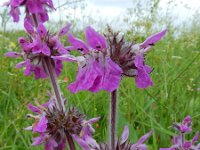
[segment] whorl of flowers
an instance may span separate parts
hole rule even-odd
[[[171,147],[169,148],[160,148],[160,150],[200,150],[200,143],[198,143],[199,133],[200,132],[196,132],[195,136],[190,140],[185,139],[185,134],[191,132],[192,130],[191,126],[192,124],[191,118],[190,116],[186,116],[181,123],[174,123],[172,126],[174,129],[178,131],[178,135],[173,136],[172,143]]]
[[[81,40],[76,38],[71,34],[69,34],[69,41],[71,45],[71,49],[79,50],[82,54],[82,56],[75,57],[67,54],[62,56],[54,57],[56,59],[61,60],[74,61],[78,62],[78,74],[75,82],[69,85],[69,88],[71,92],[75,92],[75,93],[81,90],[88,90],[92,92],[97,92],[100,90],[112,91],[117,88],[121,79],[121,75],[122,71],[120,67],[112,61],[110,57],[107,54],[107,45],[105,37],[96,32],[93,28],[89,27],[87,27],[85,33],[86,38],[87,40],[87,44],[86,44],[82,41]]]
[[[115,149],[113,150],[148,150],[148,148],[146,144],[143,143],[152,135],[153,131],[153,130],[149,132],[144,135],[134,144],[130,143],[130,141],[128,139],[129,135],[129,131],[128,126],[125,126],[121,138],[115,143],[117,143]],[[74,137],[83,150],[110,150],[109,147],[110,146],[106,143],[103,143],[97,144],[96,141],[87,139],[82,137],[82,138],[75,136]],[[86,135],[90,135],[95,131],[93,130],[89,130],[89,127],[88,130],[85,131],[83,135],[86,136]]]
[[[68,52],[64,45],[60,42],[60,38],[66,34],[69,31],[70,25],[67,25],[60,30],[60,31],[55,34],[50,34],[49,32],[41,22],[36,29],[32,26],[29,22],[25,21],[24,26],[29,36],[25,37],[20,37],[18,41],[21,47],[22,51],[21,53],[15,52],[9,52],[5,54],[5,56],[17,58],[18,57],[23,57],[24,61],[21,62],[16,65],[16,68],[20,68],[25,66],[27,68],[23,71],[26,76],[30,76],[32,73],[35,75],[35,79],[48,77],[48,73],[46,70],[44,61],[48,58],[55,70],[55,72],[58,76],[60,74],[63,67],[62,65],[62,61],[52,59],[51,56],[58,56],[60,55]]]
[[[28,107],[34,114],[34,115],[30,114],[26,115],[30,118],[33,118],[35,121],[33,125],[29,127],[26,128],[26,130],[32,130],[33,133],[38,133],[39,135],[40,136],[34,138],[34,143],[33,141],[32,145],[39,145],[45,143],[45,150],[49,150],[57,148],[60,150],[64,149],[66,144],[67,139],[66,138],[66,134],[73,135],[74,137],[78,137],[81,136],[83,131],[86,132],[87,127],[88,128],[92,128],[91,123],[100,119],[98,118],[94,118],[88,121],[85,120],[85,115],[81,113],[75,108],[74,107],[70,108],[64,112],[63,110],[59,110],[56,106],[55,103],[55,99],[51,96],[50,101],[42,105],[38,104],[35,106],[30,103],[29,102]],[[89,135],[86,137],[84,132],[84,138],[87,139],[91,140],[93,138]]]
[[[14,22],[18,22],[20,17],[20,7],[25,7],[25,12],[26,14],[25,19],[30,23],[33,25],[35,21],[36,20],[43,23],[47,21],[48,21],[49,17],[48,16],[48,9],[52,9],[53,10],[55,9],[53,4],[52,0],[11,0],[7,2],[3,5],[6,5],[10,7],[10,14],[12,17]],[[33,16],[35,17],[32,17]]]
[[[146,88],[153,85],[153,83],[150,77],[150,74],[152,70],[151,67],[145,64],[145,55],[150,49],[153,46],[163,37],[164,37],[167,31],[168,30],[164,30],[153,35],[149,37],[142,43],[136,44],[132,42],[126,42],[124,36],[119,36],[119,32],[113,32],[111,28],[108,28],[108,32],[106,36],[107,38],[108,48],[110,56],[110,57],[123,71],[122,75],[135,78],[136,86],[139,88]]]
[[[119,85],[122,75],[130,76],[135,78],[136,84],[138,88],[146,88],[153,85],[153,83],[149,75],[152,70],[149,66],[145,64],[144,54],[154,45],[166,34],[167,30],[164,30],[149,37],[143,43],[139,44],[135,44],[124,41],[124,36],[119,40],[118,35],[112,32],[107,36],[107,38],[97,32],[91,27],[87,27],[85,31],[85,37],[87,41],[87,45],[81,40],[76,38],[71,34],[69,34],[69,41],[71,45],[71,49],[74,49],[81,52],[82,56],[75,57],[68,54],[60,56],[53,58],[60,60],[74,61],[78,62],[78,72],[77,76],[76,81],[69,85],[70,91],[75,93],[81,90],[88,90],[92,92],[97,92],[100,90],[105,90],[111,92],[117,89]]]
[[[24,7],[26,15],[24,19],[24,26],[28,35],[27,37],[20,37],[18,41],[23,52],[8,52],[4,56],[16,58],[21,57],[25,60],[16,65],[16,68],[25,67],[24,73],[26,76],[35,75],[35,79],[44,78],[49,78],[52,86],[53,97],[50,94],[50,101],[44,104],[38,104],[35,106],[30,103],[27,105],[33,114],[28,114],[27,117],[35,119],[33,125],[26,128],[26,130],[30,130],[38,135],[33,140],[32,145],[45,145],[45,150],[53,150],[55,149],[62,150],[66,147],[72,150],[76,150],[74,140],[78,143],[83,150],[148,150],[147,145],[143,143],[151,136],[153,131],[151,131],[143,136],[134,144],[130,143],[128,139],[129,134],[129,130],[127,126],[125,127],[121,137],[117,142],[115,139],[117,93],[117,89],[123,76],[134,77],[138,88],[146,88],[153,85],[150,75],[152,68],[145,64],[145,55],[148,50],[166,35],[167,29],[148,37],[143,43],[137,44],[125,41],[123,36],[121,37],[110,30],[106,36],[101,35],[91,27],[87,27],[85,31],[85,36],[87,43],[77,38],[70,32],[68,36],[70,47],[65,47],[60,41],[61,37],[68,33],[70,25],[67,25],[55,34],[50,33],[43,24],[48,20],[48,9],[55,9],[52,0],[11,0],[4,5],[11,7],[10,14],[13,18],[14,22],[18,22],[20,15],[20,7]],[[57,77],[61,72],[63,67],[61,62],[64,60],[78,63],[78,73],[75,81],[69,85],[69,90],[74,93],[83,90],[87,90],[93,92],[97,92],[101,90],[112,92],[111,101],[111,119],[110,128],[114,131],[110,133],[111,137],[109,143],[104,143],[98,144],[92,136],[95,130],[91,125],[100,119],[99,117],[86,120],[86,116],[73,107],[65,109],[64,99],[60,90]],[[192,141],[185,141],[183,135],[187,132],[191,131],[190,125],[191,119],[188,117],[180,124],[173,125],[181,132],[181,136],[175,137],[173,145],[169,150],[180,150],[188,148],[195,150],[199,149],[199,144],[195,146],[198,136],[198,132],[195,136]],[[76,57],[68,53],[72,50],[80,51],[81,55]]]

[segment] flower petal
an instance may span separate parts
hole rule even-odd
[[[50,56],[51,52],[49,47],[48,47],[46,43],[42,43],[41,47],[40,48],[43,54],[48,55],[46,56]]]
[[[16,7],[21,6],[19,5],[25,1],[26,0],[11,0],[10,3],[11,7]]]
[[[92,124],[100,120],[101,117],[96,117],[91,119],[85,122],[88,122],[86,123]]]
[[[74,37],[73,34],[69,34],[68,36],[70,44],[71,44],[71,46],[75,47],[73,48],[84,53],[90,52],[89,51],[89,49],[85,43],[81,40]]]
[[[148,150],[147,146],[144,144],[139,145],[135,144],[131,146],[131,150]]]
[[[167,31],[167,29],[166,29],[162,31],[150,36],[151,37],[149,37],[142,43],[139,45],[143,48],[146,48],[150,46],[150,47],[157,43],[160,39],[166,35]]]
[[[74,56],[69,54],[63,54],[65,55],[56,56],[52,56],[50,57],[56,60],[61,60],[71,62],[76,62],[77,61],[77,57]]]
[[[45,27],[42,23],[40,23],[37,28],[37,31],[40,36],[40,37],[44,38],[47,34],[47,31]]]
[[[17,58],[23,56],[19,53],[15,52],[8,52],[3,55],[7,57]]]
[[[45,136],[42,134],[41,133],[39,137],[35,137],[33,140],[35,141],[31,144],[34,146],[37,145],[41,145],[45,140]]]
[[[26,64],[26,62],[24,61],[19,63],[15,66],[17,69],[18,69],[25,66]]]
[[[78,137],[78,136],[74,134],[72,135],[73,137],[76,141],[81,147],[83,150],[90,150],[92,149],[88,146],[87,142]]]
[[[63,65],[61,60],[57,60],[53,61],[55,62],[55,71],[57,76],[59,76],[63,68]]]
[[[35,32],[33,27],[29,22],[27,19],[25,19],[24,24],[24,26],[27,32],[32,35],[33,33],[34,35],[34,31]]]
[[[69,90],[73,93],[77,93],[80,90],[87,90],[93,86],[94,82],[98,75],[93,68],[93,67],[96,63],[94,61],[93,63],[88,65],[83,68],[80,66],[79,65],[78,71],[77,78],[76,76],[76,81],[71,84],[68,86]]]
[[[34,126],[33,131],[33,132],[37,132],[42,133],[46,131],[47,127],[48,120],[47,119],[45,116],[42,116],[42,118],[40,118],[39,122]]]
[[[12,16],[14,22],[18,22],[19,20],[20,11],[19,8],[15,7],[13,8],[11,7],[10,15]]]
[[[192,140],[192,144],[193,144],[198,141],[199,136],[199,132],[196,132],[196,133]]]
[[[138,54],[138,55],[135,56],[134,64],[137,68],[137,71],[135,79],[136,84],[138,88],[142,88],[143,89],[149,87],[149,86],[153,86],[153,83],[150,77],[149,73],[150,73],[152,69],[147,65],[145,65],[144,60],[144,59],[143,55]]]
[[[149,70],[150,70],[152,69],[148,66],[144,66],[144,69],[138,69],[137,72],[138,70],[137,75],[135,78],[136,86],[139,88],[144,89],[150,86],[153,86],[153,83],[151,79],[149,74]]]
[[[102,89],[107,90],[105,91],[111,92],[117,89],[120,83],[121,79],[122,69],[109,58],[106,58],[106,61],[104,75],[102,85]]]
[[[49,140],[48,141],[45,145],[45,150],[55,150],[55,147],[59,146],[58,145],[56,141],[52,138]]]
[[[24,75],[29,76],[31,75],[32,67],[32,65],[29,59],[26,59],[25,63],[26,65],[26,67],[24,71]]]
[[[42,22],[43,23],[49,20],[48,14],[46,10],[40,13],[39,12],[37,16],[38,16],[39,23],[40,22]]]
[[[35,66],[33,70],[34,71],[35,79],[43,78],[47,78],[48,76],[45,71],[43,67]]]
[[[32,105],[30,102],[27,106],[30,111],[40,114],[41,112],[41,110],[37,107],[33,105]]]
[[[129,129],[128,126],[125,126],[120,140],[120,144],[122,144],[128,140],[129,133]]]
[[[33,0],[29,0],[26,2],[26,6],[29,12],[31,13],[35,13],[35,14],[39,13],[43,11],[43,5],[42,7],[43,3],[42,5],[41,1],[37,0],[38,1]]]
[[[106,39],[105,37],[101,35],[97,32],[91,27],[90,26],[86,28],[85,33],[88,44],[93,48],[98,50],[102,50],[102,49],[106,48]]]
[[[26,38],[20,37],[18,40],[18,42],[23,50],[23,51],[27,52],[32,48],[33,44],[29,42]]]
[[[152,129],[151,131],[141,137],[137,142],[138,146],[140,144],[142,144],[152,135],[153,131]]]
[[[68,33],[69,29],[70,31],[71,24],[68,24],[65,26],[59,31],[58,36],[63,36]]]
[[[190,125],[192,121],[191,122],[191,117],[189,115],[185,117],[183,121],[183,124],[187,124]]]
[[[185,149],[189,149],[192,145],[193,144],[189,141],[186,141],[183,145],[184,150]]]

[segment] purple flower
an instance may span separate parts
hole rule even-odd
[[[148,150],[147,146],[143,143],[152,135],[153,131],[154,130],[151,131],[144,135],[138,140],[136,144],[134,144],[131,146],[131,150]]]
[[[153,131],[151,131],[146,134],[139,139],[136,144],[131,144],[128,139],[129,133],[129,131],[128,126],[125,126],[121,137],[117,143],[116,148],[116,150],[122,149],[123,150],[148,150],[147,145],[144,144],[145,141],[151,136]],[[92,133],[94,132],[93,127],[90,131],[88,127],[91,127],[86,125],[87,129],[88,130],[84,131],[84,127],[81,133],[84,133],[79,136],[75,135],[73,135],[74,138],[81,147],[84,150],[107,150],[109,149],[108,144],[104,143],[97,144],[97,143],[92,137]],[[87,121],[90,122],[88,125],[92,125],[91,120]],[[98,118],[97,118],[92,119],[96,122]]]
[[[48,15],[47,8],[54,9],[55,9],[53,5],[53,4],[52,0],[10,0],[10,2],[6,4],[8,5],[6,6],[10,6],[11,10],[10,9],[10,14],[12,17],[14,22],[18,22],[19,20],[20,11],[20,7],[24,6],[25,7],[26,15],[25,19],[29,21],[29,23],[33,24],[33,17],[32,19],[31,15],[34,15],[38,21],[43,23],[44,22],[48,20]]]
[[[24,26],[29,36],[28,38],[20,37],[18,41],[22,49],[22,53],[13,52],[9,52],[5,54],[5,56],[10,57],[18,58],[19,57],[23,57],[24,61],[16,65],[16,68],[26,67],[27,68],[23,71],[26,76],[30,76],[31,74],[35,74],[35,79],[43,78],[47,78],[48,77],[48,73],[45,68],[44,61],[46,61],[46,59],[50,59],[51,63],[52,63],[55,70],[55,72],[58,76],[61,72],[63,67],[62,65],[62,61],[60,60],[56,60],[51,58],[51,56],[58,56],[62,54],[68,53],[68,49],[64,47],[64,45],[60,42],[60,38],[64,35],[69,31],[70,25],[67,25],[63,28],[56,34],[51,35],[47,30],[44,25],[40,23],[35,31],[34,27],[27,21],[24,21]]]
[[[149,74],[150,74],[152,70],[149,66],[145,64],[144,54],[154,45],[166,34],[167,30],[163,30],[163,31],[157,33],[147,38],[143,43],[139,44],[139,46],[135,46],[139,49],[133,49],[136,55],[134,61],[136,69],[137,70],[136,73],[135,81],[138,88],[146,88],[153,85],[153,83],[151,79]]]
[[[76,38],[71,34],[69,34],[69,41],[71,45],[70,50],[74,49],[80,51],[82,54],[82,56],[75,57],[69,54],[58,56],[52,57],[57,60],[62,60],[74,62],[78,62],[78,73],[76,79],[76,81],[70,84],[69,88],[71,92],[75,93],[82,90],[88,90],[92,92],[97,92],[100,90],[105,90],[111,92],[118,88],[120,82],[123,75],[131,77],[135,77],[136,84],[138,88],[146,88],[153,85],[153,83],[150,77],[150,74],[152,70],[149,66],[145,64],[144,54],[166,34],[167,30],[164,30],[147,38],[143,43],[139,44],[134,44],[125,42],[123,37],[119,40],[118,35],[119,34],[111,33],[111,35],[107,35],[107,39],[103,36],[98,33],[91,27],[87,27],[85,31],[85,36],[87,41],[87,45],[81,40]]]
[[[108,40],[108,48],[110,52],[110,56],[113,61],[120,66],[123,71],[122,75],[135,78],[136,86],[139,88],[146,88],[153,85],[153,83],[150,77],[150,74],[152,70],[151,67],[145,64],[145,59],[144,57],[146,53],[150,50],[150,48],[154,45],[166,34],[167,30],[164,30],[151,36],[144,41],[143,43],[139,44],[135,44],[128,42],[125,41],[123,35],[121,38],[119,34],[120,33],[114,33],[110,28],[107,36]]]
[[[98,144],[95,140],[96,139],[93,139],[92,135],[94,132],[95,131],[93,127],[92,126],[93,123],[97,122],[100,118],[101,117],[96,117],[98,118],[93,118],[89,120],[84,122],[83,125],[83,127],[81,131],[79,136],[74,134],[73,137],[77,142],[83,150],[90,150],[98,148],[98,149],[100,148]]]
[[[87,121],[85,119],[85,115],[81,113],[76,109],[73,107],[68,109],[64,112],[63,110],[59,110],[56,106],[55,102],[55,98],[49,94],[50,98],[49,102],[46,103],[41,105],[37,103],[37,107],[29,103],[28,108],[32,111],[34,115],[30,114],[26,115],[30,118],[34,118],[34,122],[32,126],[25,128],[26,130],[30,130],[34,133],[38,133],[38,136],[33,139],[33,141],[32,145],[34,146],[44,144],[45,148],[45,150],[52,150],[56,149],[60,150],[64,150],[66,146],[66,141],[69,139],[65,137],[69,137],[69,135],[74,137],[78,139],[79,138],[84,141],[88,143],[86,144],[93,145],[98,145],[94,139],[92,138],[92,134],[94,131],[93,127],[92,129],[92,124],[99,120],[99,116],[98,118],[94,118]]]
[[[135,56],[135,60],[134,61],[137,72],[136,74],[135,81],[138,88],[147,88],[148,86],[152,86],[153,84],[152,80],[151,79],[149,74],[150,74],[152,70],[151,67],[150,67],[147,65],[145,65],[144,60],[144,58],[142,54],[139,54]]]
[[[191,117],[190,116],[186,116],[182,122],[180,123],[174,123],[173,126],[174,128],[182,133],[192,132],[190,131],[192,131],[191,126]]]
[[[196,150],[200,149],[200,143],[196,143],[198,142],[199,134],[199,132],[197,132],[193,138],[194,139],[188,140],[186,140],[185,137],[185,133],[192,131],[191,126],[191,118],[190,116],[186,116],[182,122],[181,123],[177,123],[173,124],[173,127],[180,132],[179,133],[179,134],[173,137],[172,142],[172,144],[170,148],[160,148],[160,150]]]
[[[87,40],[87,44],[86,44],[82,41],[81,40],[76,38],[71,34],[69,34],[69,41],[71,45],[71,49],[75,49],[79,51],[84,55],[76,57],[67,54],[67,55],[53,57],[54,59],[61,60],[73,61],[78,62],[78,73],[76,79],[76,81],[69,85],[69,87],[70,91],[75,93],[81,90],[88,90],[92,92],[97,92],[100,90],[105,90],[109,92],[111,92],[118,88],[121,78],[122,71],[120,67],[110,59],[106,44],[107,45],[105,37],[96,32],[93,28],[89,27],[87,27],[85,31],[85,36]]]

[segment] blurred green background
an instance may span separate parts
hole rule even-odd
[[[154,130],[153,136],[146,142],[151,150],[156,150],[162,147],[169,147],[171,142],[171,138],[174,132],[170,127],[173,122],[179,122],[187,115],[191,115],[193,122],[193,131],[191,135],[187,135],[190,139],[194,134],[194,132],[200,130],[200,38],[200,16],[197,10],[188,18],[177,23],[177,19],[172,12],[177,8],[176,3],[170,0],[165,7],[167,12],[161,14],[160,0],[140,0],[134,1],[133,8],[127,9],[125,14],[123,14],[121,22],[124,25],[114,29],[122,32],[128,41],[143,42],[146,37],[164,28],[168,28],[168,35],[153,47],[147,56],[147,64],[155,68],[151,75],[154,82],[154,86],[144,90],[137,89],[133,78],[124,78],[119,89],[118,126],[118,133],[119,138],[125,125],[129,125],[130,133],[129,139],[132,143],[136,142],[139,137],[153,128]],[[23,30],[14,30],[7,28],[6,22],[0,27],[3,27],[0,33],[0,150],[24,150],[31,149],[36,150],[43,149],[43,146],[37,147],[31,147],[32,139],[33,136],[31,132],[23,130],[23,128],[29,126],[33,121],[26,118],[26,114],[30,113],[27,109],[26,105],[30,102],[37,100],[42,103],[48,100],[46,92],[51,89],[48,80],[36,80],[32,77],[24,77],[22,69],[15,69],[15,64],[19,63],[21,59],[13,59],[4,57],[3,54],[8,51],[21,51],[17,41],[19,36],[27,36]],[[94,137],[99,141],[106,141],[108,132],[107,128],[109,115],[108,116],[109,102],[109,93],[102,91],[98,93],[91,93],[84,91],[77,94],[73,94],[68,91],[67,85],[75,80],[77,68],[76,63],[64,63],[64,70],[59,78],[59,82],[64,95],[67,97],[69,106],[73,105],[86,114],[88,119],[97,116],[101,116],[101,120],[94,125],[96,131]],[[51,23],[47,24],[48,28],[55,30],[66,22],[71,22],[74,34],[80,37],[84,37],[83,30],[79,28],[82,20],[69,16],[55,24]],[[98,26],[98,31],[104,33],[107,27],[100,23],[104,20],[93,19],[88,16],[83,16],[89,20],[84,24]],[[83,11],[87,9],[87,5],[83,1],[77,2],[74,6],[79,7]],[[67,45],[67,36],[61,40]],[[10,20],[5,11],[4,18]],[[195,11],[187,7],[188,12]]]

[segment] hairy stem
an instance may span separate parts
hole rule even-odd
[[[185,134],[183,133],[181,133],[181,144],[182,148],[185,142]]]
[[[46,58],[48,57],[44,58],[44,63],[46,70],[48,73],[49,77],[52,87],[54,95],[56,100],[56,104],[59,110],[65,111],[64,102],[63,97],[62,99],[60,88],[58,84],[57,77],[55,72],[55,68],[53,66],[51,60],[52,62],[51,58]]]
[[[43,59],[44,61],[44,65],[47,72],[49,76],[50,81],[52,86],[53,92],[56,100],[56,104],[59,110],[64,111],[65,111],[64,102],[63,97],[62,99],[60,88],[58,84],[57,77],[55,73],[55,69],[52,64],[51,60],[52,59],[47,57]],[[38,25],[38,20],[36,15],[34,14],[32,14],[32,18],[35,25],[36,28]]]
[[[66,136],[70,150],[75,150],[76,149],[75,146],[72,136],[67,132],[69,131],[65,131]]]
[[[116,120],[117,116],[116,118],[117,114],[117,90],[116,90],[111,93],[110,108],[110,150],[114,150],[115,148],[115,136],[116,132],[115,134],[116,130]]]

